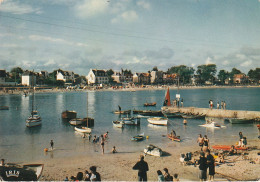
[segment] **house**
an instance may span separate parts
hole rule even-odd
[[[151,74],[151,83],[154,84],[159,84],[163,83],[163,72],[161,71],[152,71]]]
[[[248,79],[248,78],[245,74],[241,73],[239,74],[234,74],[233,79],[233,83],[241,84],[246,82]]]
[[[41,77],[47,78],[49,75],[50,74],[46,71],[40,71],[39,74],[40,78]]]
[[[150,84],[151,82],[151,77],[150,73],[135,73],[133,76],[133,81],[134,83],[145,84]]]
[[[107,74],[105,70],[91,69],[90,70],[90,71],[86,77],[87,81],[88,79],[88,84],[107,84],[109,83],[109,79]]]
[[[6,70],[0,70],[0,83],[4,83],[5,82],[6,74]]]
[[[34,73],[30,71],[26,70],[28,71],[25,71],[22,75],[22,79],[21,84],[27,86],[32,86],[36,85],[36,77]]]
[[[170,84],[177,83],[178,75],[177,73],[170,74],[164,73],[163,76],[163,83],[168,84]]]
[[[113,72],[115,73],[111,76],[115,82],[120,83],[124,83],[122,82],[129,83],[133,82],[133,74],[126,74],[119,72]]]
[[[70,71],[64,71],[60,69],[58,71],[57,69],[56,80],[61,80],[65,82],[65,83],[71,81],[69,82],[74,82],[74,72]]]

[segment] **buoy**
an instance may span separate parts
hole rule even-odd
[[[48,148],[44,148],[44,152],[48,152]]]
[[[146,139],[149,139],[149,136],[146,136]]]

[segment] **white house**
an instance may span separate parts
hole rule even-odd
[[[70,80],[74,81],[74,72],[70,71],[64,71],[60,69],[58,71],[57,69],[56,80],[61,80],[65,82],[69,81]]]
[[[88,79],[88,84],[105,84],[109,83],[109,79],[105,70],[90,69],[90,71],[86,77],[87,81]]]
[[[162,83],[163,83],[163,72],[161,71],[152,71],[151,74],[151,83],[155,84]]]
[[[36,77],[34,73],[30,71],[25,71],[22,75],[22,85],[28,86],[32,86],[36,85]]]

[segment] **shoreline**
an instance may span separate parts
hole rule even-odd
[[[59,88],[51,89],[43,89],[37,90],[36,89],[35,94],[44,93],[55,93],[74,92],[84,92],[88,91],[99,92],[105,91],[104,92],[108,91],[127,92],[146,91],[162,90],[166,90],[169,87],[170,90],[177,90],[178,88],[177,86],[149,86],[143,87],[121,88],[115,89],[111,88],[93,89],[95,88],[85,89],[57,89]],[[200,89],[215,89],[224,88],[222,89],[231,88],[260,88],[260,84],[259,86],[180,86],[179,89],[185,90]],[[6,92],[5,93],[2,89],[0,92],[0,96],[3,95],[23,95],[24,91],[20,90],[14,90]]]

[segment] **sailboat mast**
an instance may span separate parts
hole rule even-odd
[[[87,101],[86,99],[87,103],[87,128],[88,126],[88,91],[87,94]]]
[[[33,117],[34,103],[34,81],[33,72],[32,74],[32,87],[33,91],[32,100],[32,109],[31,114]],[[34,73],[34,70],[33,71]]]

